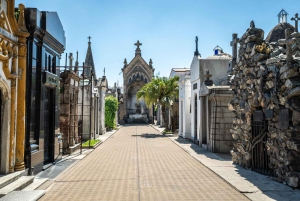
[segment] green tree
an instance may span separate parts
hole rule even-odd
[[[116,115],[116,112],[118,108],[118,99],[113,96],[107,96],[109,97],[105,97],[105,127],[114,128],[116,127],[116,123],[115,119]]]
[[[167,124],[167,117],[166,113],[171,104],[175,99],[179,97],[179,87],[177,83],[179,80],[179,76],[175,76],[169,79],[165,77],[157,77],[153,78],[150,82],[143,86],[137,93],[137,99],[144,99],[147,106],[149,108],[153,105],[160,105],[162,110],[162,114],[165,124],[165,126],[166,130],[170,130]]]

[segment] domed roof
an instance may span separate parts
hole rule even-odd
[[[288,28],[290,28],[292,34],[294,31],[294,26],[290,25],[292,24],[286,23],[280,23],[278,24],[270,31],[265,40],[265,41],[269,43],[274,42],[278,42],[279,39],[285,39],[285,30]]]
[[[212,59],[216,60],[220,59],[225,60],[231,60],[232,58],[230,54],[224,53],[218,53],[220,54],[210,56],[205,59]]]

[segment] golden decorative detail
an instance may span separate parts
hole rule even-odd
[[[26,57],[27,49],[26,45],[20,45],[19,48],[19,52],[18,56],[21,57]]]
[[[11,82],[11,87],[16,87],[16,79],[12,79]]]
[[[265,54],[269,54],[271,52],[269,47],[263,42],[261,45],[256,45],[255,47],[255,51],[261,53]]]

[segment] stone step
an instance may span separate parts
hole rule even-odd
[[[0,189],[15,181],[21,177],[21,176],[25,176],[27,172],[26,170],[22,170],[24,171],[19,171],[5,175],[0,175]]]
[[[35,178],[33,182],[34,183],[32,183],[23,189],[21,190],[24,191],[30,191],[35,190],[41,186],[43,184],[48,181],[48,178]]]
[[[22,189],[24,188],[33,182],[34,178],[34,176],[23,176],[21,177],[15,181],[9,184],[1,189],[0,190],[0,197],[2,197],[13,191],[17,191]]]

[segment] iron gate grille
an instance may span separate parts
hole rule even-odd
[[[272,170],[268,167],[269,161],[269,157],[267,153],[266,144],[265,146],[267,139],[267,130],[268,126],[267,121],[264,120],[260,121],[254,121],[253,119],[252,124],[252,135],[253,137],[252,146],[254,146],[252,149],[252,169],[257,172],[261,173],[265,175],[270,175],[272,174]]]

